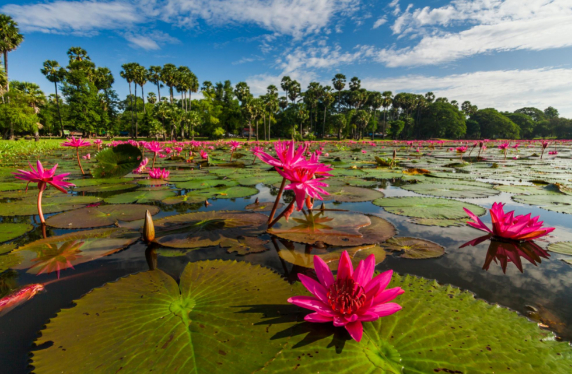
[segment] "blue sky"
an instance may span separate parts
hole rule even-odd
[[[57,1],[1,0],[0,10],[16,18],[26,39],[21,47],[9,56],[9,78],[38,82],[47,94],[53,92],[53,87],[39,72],[44,60],[51,59],[67,64],[66,52],[70,46],[83,46],[98,66],[106,66],[113,71],[116,81],[114,87],[121,96],[127,94],[128,86],[119,76],[120,64],[135,61],[146,66],[170,63],[189,66],[201,81],[208,80],[213,82],[230,79],[232,83],[247,81],[254,93],[263,93],[269,84],[279,85],[282,75],[288,75],[299,80],[305,88],[312,79],[328,85],[336,73],[360,77],[363,87],[373,90],[424,93],[428,91],[459,101],[469,100],[480,108],[493,107],[503,110],[514,110],[524,106],[555,107],[566,117],[572,116],[572,0],[427,0],[423,1],[321,0],[93,0]],[[155,90],[148,84],[146,91]]]

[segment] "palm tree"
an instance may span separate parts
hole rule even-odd
[[[133,73],[134,73],[134,82],[135,84],[140,86],[141,87],[141,91],[143,103],[143,112],[146,113],[145,105],[144,86],[147,82],[148,80],[148,76],[149,72],[148,71],[144,66],[140,65],[136,66]]]
[[[310,114],[310,131],[315,131],[314,126],[314,119],[316,116],[316,110],[318,102],[321,97],[322,93],[322,86],[317,82],[311,82],[308,87],[306,92],[304,94],[304,101],[311,110]],[[305,135],[301,133],[302,137]]]
[[[154,83],[157,87],[158,101],[161,101],[160,88],[162,87],[161,82],[162,67],[160,66],[150,66],[148,76],[148,80],[152,83]]]
[[[6,78],[6,91],[9,91],[8,66],[8,53],[13,51],[24,41],[24,37],[19,31],[18,24],[9,16],[4,14],[0,14],[0,51],[2,52],[4,60],[4,66]],[[13,134],[11,136],[13,139]]]
[[[299,82],[295,80],[292,80],[289,86],[288,97],[291,101],[293,104],[301,93],[301,86]]]
[[[155,93],[151,92],[149,92],[147,96],[147,101],[148,103],[153,104],[157,103],[157,95]]]
[[[428,92],[425,94],[425,98],[428,103],[432,103],[435,99],[435,94],[432,92]]]
[[[352,77],[349,84],[349,87],[351,91],[355,91],[360,89],[361,87],[361,81],[360,79],[356,77]]]
[[[170,99],[170,103],[173,104],[173,87],[177,86],[178,78],[178,71],[176,66],[172,64],[165,64],[162,69],[161,74],[161,80],[169,87]]]
[[[131,119],[132,127],[131,136],[133,137],[135,134],[134,122],[133,113],[133,97],[131,88],[131,84],[134,80],[134,72],[135,66],[138,64],[134,63],[127,63],[122,65],[122,69],[124,69],[120,72],[120,76],[125,79],[128,83],[129,85],[129,89],[131,104]]]
[[[268,127],[268,140],[270,140],[271,130],[271,123],[273,118],[273,114],[277,112],[279,107],[278,89],[275,85],[271,85],[267,87],[267,91],[265,103],[269,114]]]
[[[342,74],[336,74],[334,78],[332,79],[332,83],[334,87],[338,92],[338,104],[339,108],[337,109],[340,109],[341,105],[341,91],[345,88],[346,80],[346,76]]]
[[[192,93],[197,93],[199,89],[199,81],[196,75],[191,71],[188,77],[188,84],[189,104],[189,110],[191,110],[192,102]]]
[[[322,138],[325,138],[325,129],[326,117],[326,113],[329,107],[334,103],[335,99],[334,95],[332,91],[332,87],[328,86],[324,86],[326,87],[323,87],[323,91],[321,96],[322,98],[322,103],[324,107],[323,127],[322,130]]]
[[[91,61],[91,59],[88,55],[87,51],[84,49],[80,47],[70,47],[70,48],[67,53],[69,58],[70,63],[71,62],[81,62],[85,60],[87,60]]]
[[[64,129],[63,120],[61,115],[59,99],[58,92],[58,84],[64,80],[65,76],[65,69],[61,68],[58,62],[53,60],[46,60],[43,65],[44,67],[41,72],[50,82],[54,83],[55,91],[55,95],[60,125],[60,135],[63,139],[64,135]]]
[[[384,91],[382,94],[383,99],[382,104],[383,109],[384,107],[384,121],[383,134],[383,138],[385,138],[386,131],[387,129],[387,125],[386,118],[387,110],[392,104],[392,96],[393,96],[391,91]]]
[[[292,79],[288,76],[284,76],[281,81],[281,87],[285,93],[286,97],[287,96],[289,95],[290,85],[291,87]]]
[[[374,116],[378,117],[376,115],[377,111],[382,105],[384,100],[382,94],[379,92],[371,92],[368,99],[369,104],[371,109],[373,109],[374,115]],[[373,141],[375,138],[375,129],[372,129],[372,133],[371,138]]]

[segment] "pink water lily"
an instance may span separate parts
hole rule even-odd
[[[491,234],[494,236],[506,239],[521,241],[525,240],[527,241],[536,239],[544,236],[555,230],[555,228],[549,227],[542,227],[544,222],[539,220],[539,216],[531,218],[531,214],[514,216],[514,211],[504,213],[504,203],[494,203],[490,211],[493,228],[489,229],[476,215],[466,208],[463,208],[465,211],[474,222],[467,222],[468,225]]]
[[[326,178],[315,178],[316,167],[312,167],[308,165],[308,167],[299,167],[292,169],[278,170],[278,173],[286,179],[292,182],[283,189],[288,190],[292,190],[295,194],[295,199],[297,207],[297,210],[302,210],[303,208],[306,195],[316,199],[322,200],[322,196],[319,194],[328,195],[330,194],[320,187],[328,187],[328,184],[321,182]],[[312,209],[312,206],[308,206],[309,209]]]
[[[66,188],[75,186],[74,184],[64,181],[70,173],[59,174],[61,175],[54,175],[59,164],[57,164],[51,169],[45,170],[39,160],[37,162],[37,169],[35,169],[30,165],[31,171],[18,170],[18,172],[13,173],[17,179],[28,181],[26,188],[26,192],[29,184],[31,182],[37,183],[39,191],[37,203],[38,207],[38,214],[42,223],[45,223],[41,204],[43,192],[48,183],[63,193],[67,193]]]
[[[152,166],[150,167],[154,168],[154,166],[156,159],[157,155],[161,156],[164,151],[163,147],[162,147],[161,143],[160,143],[156,141],[152,141],[145,144],[145,148],[154,154],[152,164]]]
[[[307,149],[307,145],[300,145],[297,149],[294,141],[279,141],[275,143],[275,149],[278,159],[275,158],[264,152],[257,153],[257,156],[264,162],[276,168],[280,168],[289,169],[306,163],[306,159],[303,157]]]
[[[169,176],[170,172],[165,169],[155,168],[154,168],[149,171],[149,177],[152,179],[167,179]]]
[[[85,147],[90,145],[90,142],[84,140],[80,138],[76,138],[72,136],[71,138],[66,138],[66,142],[62,143],[62,146],[76,148],[76,155],[78,164],[83,175],[84,174],[85,174],[80,160],[79,149],[81,147]]]
[[[208,159],[208,153],[206,151],[202,150],[200,150],[200,155],[201,159]]]
[[[349,256],[345,250],[339,261],[338,270],[336,280],[324,261],[318,256],[314,256],[314,266],[319,282],[303,274],[298,274],[299,279],[313,296],[297,296],[289,298],[288,302],[315,312],[305,316],[304,321],[318,323],[333,322],[334,326],[344,326],[354,340],[361,341],[363,333],[363,322],[370,322],[395,313],[403,308],[399,304],[390,302],[405,291],[399,287],[386,289],[391,280],[393,272],[389,270],[372,278],[375,268],[375,256],[370,254],[365,261],[361,260],[355,272]]]

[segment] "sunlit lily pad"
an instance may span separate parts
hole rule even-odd
[[[137,188],[137,184],[105,184],[101,185],[89,186],[76,188],[73,190],[79,192],[98,193],[120,191]]]
[[[241,198],[251,196],[256,194],[260,191],[253,187],[247,187],[235,186],[233,187],[219,187],[204,189],[193,191],[187,193],[188,196],[192,196],[201,197],[203,201],[209,198],[225,198],[229,199],[234,198]]]
[[[144,186],[160,186],[165,185],[170,183],[170,181],[169,180],[161,179],[152,179],[148,178],[150,179],[142,179],[137,181],[137,184]]]
[[[328,187],[324,189],[330,194],[323,196],[323,201],[351,202],[358,202],[369,201],[384,197],[384,193],[371,189],[348,186],[339,186],[337,187]]]
[[[417,218],[438,219],[454,219],[465,218],[466,214],[462,208],[466,208],[470,210],[478,216],[485,214],[487,210],[477,205],[450,199],[445,199],[425,197],[395,197],[393,198],[386,198],[374,200],[373,204],[383,207],[387,211],[391,213],[406,216]]]
[[[403,186],[402,187],[403,189],[425,195],[450,198],[484,198],[499,194],[500,192],[490,187],[483,187],[467,184],[428,183],[419,183]]]
[[[0,272],[9,267],[22,270],[27,269],[27,273],[38,274],[56,272],[73,267],[75,265],[83,263],[112,254],[128,246],[140,238],[140,234],[124,229],[110,228],[76,232],[38,240],[28,244],[0,257]]]
[[[132,178],[118,177],[116,178],[90,178],[70,180],[69,182],[75,184],[76,188],[80,187],[97,186],[107,184],[120,184],[129,182],[133,180]]]
[[[8,241],[16,238],[25,234],[33,229],[32,225],[25,223],[0,223],[0,243]]]
[[[568,255],[572,255],[572,242],[568,241],[569,242],[562,242],[552,243],[548,245],[547,250],[557,253]]]
[[[436,258],[444,255],[445,251],[441,245],[424,239],[404,237],[392,237],[382,244],[382,247],[390,251],[403,252],[399,257],[410,259],[423,259]]]
[[[97,162],[92,170],[92,173],[95,178],[111,178],[126,175],[139,166],[142,158],[142,154],[140,149],[129,144],[122,144],[117,146],[108,148],[97,153],[96,158]]]
[[[228,187],[237,186],[238,184],[236,181],[229,179],[224,180],[220,179],[202,179],[200,180],[193,180],[186,182],[175,183],[177,188],[186,189],[194,189],[192,190],[201,189],[210,189],[214,187],[224,186]]]
[[[255,237],[239,237],[235,239],[228,238],[221,241],[220,246],[224,248],[227,248],[227,252],[230,253],[236,252],[237,255],[245,255],[254,253],[258,253],[266,251],[270,249],[268,245],[269,240],[263,240],[259,238]]]
[[[263,184],[272,185],[276,183],[280,183],[283,178],[276,173],[267,173],[263,175],[250,176],[246,176],[233,179],[241,185],[248,186],[253,186],[259,184]]]
[[[10,182],[6,183],[7,182],[4,182],[0,183],[0,191],[17,191],[24,190],[26,189],[26,185],[27,183],[14,182]],[[29,189],[34,189],[37,184],[31,183],[29,187]]]
[[[512,199],[517,202],[526,204],[539,206],[544,209],[557,212],[563,213],[572,214],[572,199],[569,195],[561,194],[559,195],[521,195],[513,196]]]
[[[384,261],[386,257],[386,251],[381,247],[377,245],[365,245],[363,246],[328,249],[328,252],[324,254],[314,254],[311,252],[307,253],[299,251],[295,249],[280,249],[279,256],[286,261],[292,264],[312,269],[314,268],[314,256],[318,256],[327,263],[328,267],[333,271],[337,270],[339,261],[344,250],[347,251],[355,268],[357,267],[360,261],[365,259],[372,254],[375,256],[375,263],[378,264]]]
[[[555,194],[561,194],[556,190],[550,190],[545,187],[532,186],[506,185],[501,185],[493,187],[499,191],[516,194],[532,195]]]
[[[452,227],[461,227],[466,226],[467,219],[427,219],[420,218],[411,220],[413,223],[426,226]]]
[[[196,262],[187,264],[180,278],[180,284],[161,270],[148,271],[124,278],[94,290],[76,302],[73,308],[62,310],[45,328],[36,342],[39,346],[52,341],[45,349],[34,351],[33,365],[37,374],[58,373],[64,368],[71,373],[136,373],[140,371],[170,373],[252,373],[259,370],[281,350],[285,339],[270,339],[293,323],[270,324],[276,315],[276,305],[284,305],[291,292],[291,286],[277,274],[268,269],[243,262],[219,261]]]
[[[288,221],[282,219],[267,232],[284,239],[307,244],[314,244],[319,242],[335,246],[359,246],[367,244],[375,244],[383,241],[395,235],[395,228],[391,223],[379,217],[350,212],[314,211],[303,215],[299,213],[293,214]]]
[[[120,204],[143,203],[147,203],[155,201],[159,201],[177,195],[172,191],[168,190],[148,191],[142,190],[140,191],[136,191],[124,193],[105,198],[104,201],[111,204]]]
[[[201,196],[195,196],[187,194],[185,195],[179,195],[165,198],[165,199],[161,201],[165,204],[170,205],[186,203],[187,204],[194,204],[203,203],[206,199],[205,197]]]
[[[271,211],[273,207],[274,203],[275,202],[255,202],[255,203],[247,205],[245,208],[246,210],[257,211],[265,212],[266,211]],[[277,209],[281,209],[283,205],[282,203],[278,203],[277,205]]]
[[[552,373],[563,374],[571,372],[572,349],[566,342],[557,342],[551,332],[539,329],[537,325],[513,311],[475,299],[474,295],[451,286],[443,286],[434,281],[412,276],[401,277],[394,273],[392,283],[387,287],[401,287],[406,292],[395,299],[404,309],[392,315],[364,325],[363,339],[359,343],[351,339],[342,327],[335,328],[329,323],[300,323],[293,329],[292,336],[287,345],[262,371],[275,374],[298,373],[337,373],[341,372],[362,373],[442,373]]]
[[[206,212],[197,212],[171,216],[155,221],[155,227],[157,239],[155,240],[158,244],[169,247],[180,248],[190,248],[205,247],[219,245],[223,240],[230,239],[236,239],[242,236],[256,236],[264,231],[268,218],[265,214],[232,211],[208,211]]]
[[[159,212],[159,208],[155,206],[134,204],[133,205],[121,204],[116,205],[103,205],[95,207],[87,207],[49,217],[46,221],[47,225],[58,228],[76,229],[81,228],[89,228],[106,226],[115,224],[119,221],[132,221],[140,219],[144,217],[147,209],[153,215]]]
[[[97,203],[102,201],[101,198],[93,196],[73,196],[60,193],[60,194],[55,197],[47,197],[42,200],[42,210],[44,214],[61,212],[81,208],[89,204]],[[33,197],[16,202],[6,203],[0,203],[0,216],[15,216],[34,215],[38,213],[37,208],[37,201]]]

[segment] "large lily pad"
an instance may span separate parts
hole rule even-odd
[[[346,212],[315,211],[305,214],[295,213],[290,217],[289,221],[281,220],[275,225],[268,232],[284,239],[307,244],[325,243],[334,246],[357,246],[380,243],[395,235],[395,229],[393,225],[380,217],[368,216],[358,213]]]
[[[159,201],[176,195],[175,192],[168,190],[164,190],[150,191],[141,190],[137,191],[129,192],[112,196],[104,199],[105,202],[112,204],[120,204],[143,203],[147,203],[155,201]]]
[[[274,202],[257,202],[248,205],[244,208],[247,210],[264,212],[267,211],[271,211],[274,205]],[[282,208],[283,204],[278,202],[277,206],[277,210],[278,209]]]
[[[474,295],[454,287],[440,285],[436,282],[412,276],[401,277],[395,274],[389,287],[401,287],[406,292],[395,299],[404,309],[392,315],[364,325],[363,339],[359,343],[351,339],[342,327],[335,328],[329,323],[299,323],[294,329],[285,349],[261,371],[271,373],[395,373],[474,373],[478,374],[493,373],[569,373],[572,367],[572,350],[568,344],[555,341],[552,333],[538,328],[536,324],[531,322],[512,311],[475,299]]]
[[[100,202],[103,199],[93,196],[77,196],[65,195],[61,193],[54,197],[47,197],[42,200],[42,210],[44,214],[61,212],[81,208],[89,204]],[[33,197],[28,199],[24,199],[15,203],[0,203],[0,216],[16,216],[33,215],[37,214],[37,201]]]
[[[521,195],[513,196],[512,199],[517,202],[526,204],[539,206],[543,209],[562,213],[572,214],[572,198],[568,195],[563,194],[555,195]]]
[[[499,194],[501,192],[489,187],[483,187],[467,184],[428,183],[418,183],[400,187],[406,190],[425,195],[450,198],[484,198]]]
[[[62,310],[49,324],[35,344],[53,343],[44,349],[34,352],[33,363],[37,374],[61,373],[62,367],[71,373],[137,373],[141,371],[163,373],[251,373],[260,369],[278,353],[284,344],[284,339],[270,338],[292,324],[279,323],[270,325],[263,320],[276,316],[276,305],[283,305],[291,293],[291,287],[271,270],[249,264],[218,260],[190,263],[185,267],[179,284],[162,270],[148,271],[124,278],[94,290],[76,302],[76,307]]]
[[[191,191],[187,193],[188,196],[192,196],[201,197],[203,201],[209,198],[224,198],[228,199],[233,198],[241,198],[251,196],[256,194],[259,192],[256,188],[248,187],[235,186],[233,187],[218,187]]]
[[[0,257],[0,272],[9,267],[22,270],[27,269],[27,273],[36,274],[55,272],[59,274],[61,270],[71,268],[75,265],[83,263],[112,254],[128,246],[140,238],[139,234],[125,229],[110,228],[76,232],[38,240],[21,247],[5,255]]]
[[[114,178],[86,178],[82,179],[70,180],[71,183],[75,184],[76,188],[81,187],[98,186],[108,184],[120,184],[130,182],[134,179],[131,178],[118,177]]]
[[[96,158],[97,162],[92,170],[92,173],[95,178],[109,178],[127,175],[129,173],[134,169],[138,167],[142,158],[142,154],[140,149],[129,144],[122,144],[115,147],[110,147],[96,154]]]
[[[89,186],[75,188],[74,191],[79,192],[97,193],[101,193],[119,191],[127,190],[137,188],[139,185],[130,183],[128,184],[109,184]]]
[[[16,238],[23,235],[27,232],[31,231],[34,227],[32,225],[25,223],[0,223],[0,243],[8,241]]]
[[[197,190],[200,189],[210,189],[214,187],[226,186],[227,187],[237,186],[238,184],[236,181],[228,179],[227,180],[217,179],[201,179],[199,180],[193,180],[185,182],[176,183],[176,188]]]
[[[206,212],[198,212],[171,216],[155,221],[155,228],[157,237],[156,242],[164,246],[176,248],[193,248],[213,246],[218,245],[223,241],[227,239],[236,239],[243,236],[256,236],[264,231],[268,217],[265,215],[257,213],[250,213],[235,211],[208,211]]]
[[[399,257],[410,259],[423,259],[436,258],[444,255],[445,251],[441,245],[424,239],[405,237],[394,237],[389,239],[384,243],[382,244],[383,248],[387,249],[394,252],[403,252]]]
[[[568,255],[572,255],[572,242],[568,241],[570,242],[562,242],[552,243],[548,245],[547,250],[557,253]]]
[[[451,227],[461,227],[466,226],[467,219],[429,219],[417,218],[410,221],[414,223],[420,225],[428,226]]]
[[[275,173],[274,174],[270,173],[267,173],[262,175],[248,176],[238,177],[233,179],[241,185],[248,186],[253,186],[259,184],[273,185],[273,184],[281,182],[283,178],[279,175]]]
[[[466,217],[466,214],[462,208],[466,208],[472,211],[475,215],[479,216],[486,213],[485,209],[477,205],[450,199],[431,198],[419,197],[397,197],[393,198],[386,198],[374,200],[373,204],[383,207],[387,211],[391,213],[406,216],[417,218],[436,219],[457,219]]]
[[[270,249],[268,245],[269,240],[263,240],[259,238],[255,237],[239,237],[236,239],[232,239],[228,238],[221,241],[220,246],[227,249],[227,253],[231,253],[235,252],[239,255],[245,255],[254,253],[258,253],[266,251]]]
[[[331,194],[323,196],[323,201],[351,202],[358,202],[369,201],[384,197],[384,193],[371,189],[348,186],[337,186],[333,187],[328,187],[324,189]]]
[[[159,212],[159,208],[155,206],[134,204],[132,205],[121,204],[117,205],[104,205],[93,207],[88,207],[69,212],[62,213],[48,218],[45,223],[51,227],[72,229],[100,227],[107,226],[115,224],[119,221],[132,221],[140,219],[144,217],[147,210],[153,215]]]

